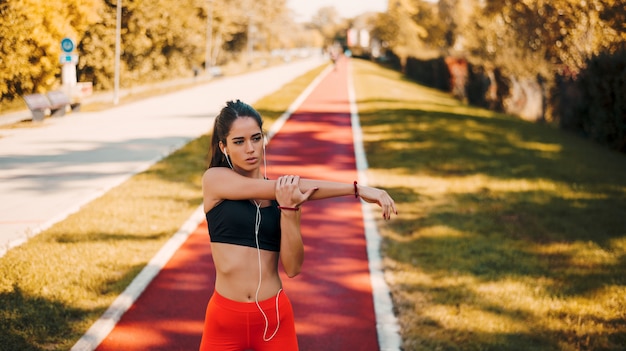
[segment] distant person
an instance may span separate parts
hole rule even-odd
[[[194,80],[199,76],[200,72],[200,68],[196,66],[195,65],[192,69]]]
[[[389,219],[392,213],[397,214],[394,201],[384,190],[360,185],[356,182],[334,182],[301,178],[296,175],[284,175],[275,180],[268,179],[266,175],[265,140],[262,117],[253,107],[238,100],[228,102],[216,118],[211,143],[211,158],[209,168],[203,175],[203,203],[209,230],[213,260],[216,270],[215,290],[207,306],[200,351],[207,351],[269,351],[298,351],[293,310],[289,299],[283,290],[278,268],[279,260],[289,278],[300,274],[304,256],[304,249],[300,227],[301,205],[308,200],[347,196],[353,196],[381,206],[384,218]]]
[[[329,54],[331,61],[333,65],[333,69],[336,70],[337,66],[337,63],[340,57],[340,51],[334,46],[329,49]]]

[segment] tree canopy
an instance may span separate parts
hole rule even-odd
[[[121,69],[123,77],[122,85],[132,85],[181,76],[206,65],[207,43],[211,43],[209,65],[219,64],[243,56],[249,43],[256,50],[266,52],[276,49],[287,49],[309,46],[320,39],[306,34],[310,29],[293,21],[284,0],[188,0],[182,5],[178,0],[122,0],[121,30]],[[95,89],[110,89],[113,84],[117,0],[0,0],[0,80],[6,84],[0,84],[0,99],[11,100],[25,94],[50,90],[60,85],[61,66],[59,61],[61,52],[60,42],[65,37],[73,38],[79,58],[77,70],[79,80],[93,82]]]
[[[0,84],[0,96],[13,95],[19,95],[29,92],[41,91],[52,85],[60,71],[61,39],[68,37],[76,41],[89,26],[100,20],[99,13],[101,2],[97,0],[48,0],[43,2],[35,0],[26,0],[16,1],[5,0],[0,2],[0,80],[7,84]]]
[[[623,47],[626,40],[626,11],[622,0],[440,0],[436,3],[422,0],[390,0],[387,14],[381,14],[376,30],[380,38],[386,41],[394,51],[420,58],[424,51],[435,50],[444,55],[454,54],[466,56],[475,61],[491,64],[502,68],[513,74],[532,76],[558,70],[580,71],[585,65],[586,60],[603,52],[612,53]]]

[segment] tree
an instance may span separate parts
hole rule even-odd
[[[0,78],[5,84],[0,85],[0,97],[10,100],[22,95],[35,92],[42,92],[59,85],[61,69],[59,59],[61,52],[60,42],[65,37],[69,37],[76,41],[80,40],[85,29],[91,24],[99,20],[98,12],[99,0],[49,0],[42,2],[35,0],[24,0],[20,1],[0,1],[0,63]]]
[[[409,56],[418,57],[425,52],[425,47],[423,39],[428,37],[428,31],[422,24],[420,18],[425,14],[421,8],[421,0],[390,0],[388,6],[388,10],[386,14],[380,14],[375,22],[376,23],[373,35],[382,40],[387,47],[391,48],[400,59],[402,67]],[[429,52],[427,55],[432,56]]]
[[[614,0],[534,0],[514,1],[486,0],[483,4],[477,3],[473,21],[477,25],[468,32],[473,34],[468,41],[468,49],[476,56],[483,57],[494,62],[510,71],[532,76],[538,73],[547,75],[556,68],[564,68],[576,72],[583,68],[588,57],[606,50],[615,50],[625,38],[623,23],[624,15],[623,5]]]
[[[237,58],[245,50],[250,39],[256,50],[267,51],[301,42],[305,30],[295,25],[289,18],[285,0],[244,0],[239,2],[224,0],[186,0],[184,6],[177,0],[132,0],[122,2],[121,60],[122,86],[129,86],[189,75],[194,67],[201,66],[205,58],[208,31],[212,35],[212,64],[225,62]],[[79,59],[77,70],[79,80],[93,82],[95,90],[112,89],[114,72],[115,29],[117,0],[0,0],[0,81],[0,96],[4,102],[32,92],[46,92],[60,85],[61,67],[59,61],[61,39],[69,37],[75,41]],[[207,20],[209,1],[212,9],[212,21]],[[248,37],[248,29],[254,29],[252,35]],[[209,21],[212,28],[207,30]]]
[[[319,9],[316,14],[312,17],[311,24],[313,27],[317,29],[324,39],[327,47],[333,44],[341,27],[342,20],[341,20],[340,16],[335,7],[331,6],[327,6]]]

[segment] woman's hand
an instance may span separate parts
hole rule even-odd
[[[317,188],[313,188],[304,193],[301,192],[299,184],[300,180],[300,177],[296,175],[286,175],[278,178],[275,189],[276,199],[280,206],[291,207],[297,207],[309,199],[312,194],[317,190]]]
[[[365,201],[369,203],[376,203],[382,208],[383,212],[383,218],[387,220],[391,218],[391,213],[398,214],[396,209],[394,200],[390,197],[386,191],[376,188],[365,186],[358,185],[358,195]]]

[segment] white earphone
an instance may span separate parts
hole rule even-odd
[[[223,152],[224,153],[226,160],[228,164],[231,169],[234,169],[227,152],[227,150],[225,146]]]

